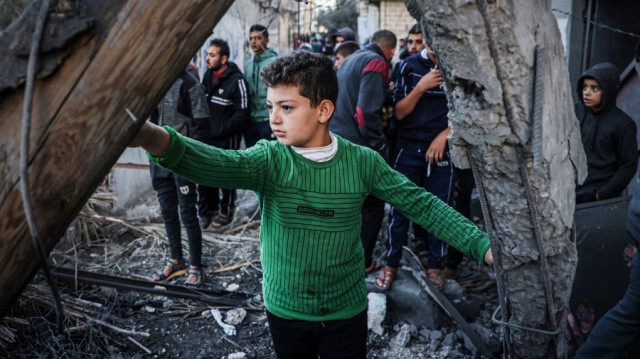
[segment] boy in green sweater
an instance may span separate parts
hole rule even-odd
[[[493,260],[487,235],[443,202],[389,167],[381,156],[371,149],[353,144],[329,132],[329,125],[337,95],[337,79],[330,60],[325,56],[308,52],[295,52],[277,59],[262,71],[264,82],[268,89],[267,101],[271,127],[278,141],[260,141],[254,146],[245,150],[221,150],[182,136],[170,128],[145,123],[130,146],[143,146],[152,161],[191,181],[214,187],[248,189],[257,192],[262,216],[260,233],[263,274],[263,293],[267,316],[275,350],[279,358],[366,358],[367,325],[366,312],[367,294],[364,276],[364,254],[360,239],[361,209],[364,199],[371,194],[391,204],[413,221],[429,230],[464,253],[483,263],[491,265]]]

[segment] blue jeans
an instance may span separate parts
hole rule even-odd
[[[447,151],[444,155],[443,159],[436,164],[429,165],[425,160],[425,153],[397,148],[397,154],[394,161],[394,169],[403,174],[414,183],[430,192],[448,204],[451,195],[453,182],[453,167]],[[390,222],[388,230],[388,241],[387,266],[398,269],[402,253],[402,247],[407,241],[407,234],[411,221],[393,207],[390,216]],[[433,234],[426,231],[415,231],[416,241],[426,241],[429,247],[428,262],[428,268],[440,268],[445,249],[443,242]]]
[[[197,193],[195,184],[171,173],[167,177],[152,176],[152,184],[154,189],[157,193],[169,246],[170,254],[170,259],[183,260],[180,220],[184,226],[188,237],[190,257],[190,264],[193,266],[201,266],[202,239],[202,235],[198,220],[197,211]]]
[[[640,260],[637,252],[632,263],[628,288],[623,298],[598,321],[588,336],[585,343],[576,354],[576,358],[616,358],[621,357],[625,350],[634,340],[640,336]],[[637,245],[640,241],[640,190],[637,190],[632,199],[628,211],[627,228]]]
[[[278,317],[267,311],[267,318],[276,354],[279,359],[336,359],[340,358],[349,359],[366,359],[366,346],[368,334],[367,325],[367,311],[365,310],[353,318],[320,322],[316,322],[300,320],[289,320]]]

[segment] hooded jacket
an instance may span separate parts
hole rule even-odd
[[[637,131],[635,122],[625,113],[616,106],[616,99],[620,85],[619,74],[615,66],[609,63],[600,63],[585,71],[577,83],[577,93],[581,101],[575,105],[575,111],[580,123],[582,141],[586,156],[588,168],[588,175],[584,183],[576,189],[576,203],[596,201],[596,193],[600,200],[619,196],[636,173],[638,158]],[[584,104],[582,92],[584,80],[589,78],[596,80],[600,86],[602,94],[601,103],[598,111],[594,112]]]
[[[375,44],[371,44],[363,49],[356,51],[344,61],[338,72],[338,84],[339,88],[335,111],[330,123],[330,130],[354,143],[371,148],[379,152],[383,157],[387,158],[386,138],[383,130],[384,126],[382,109],[384,104],[389,75],[389,66],[380,47]]]
[[[150,114],[150,121],[155,124],[162,126],[169,126],[184,135],[192,138],[199,139],[198,133],[208,126],[210,115],[203,88],[197,79],[186,68],[179,76],[161,100],[156,109]],[[167,170],[152,164],[151,169],[151,174],[152,178],[165,178],[171,176]]]
[[[203,142],[222,147],[230,136],[241,134],[245,126],[249,123],[250,117],[250,106],[247,82],[236,64],[228,61],[226,70],[218,78],[214,77],[212,70],[207,70],[204,75],[202,82],[208,102],[211,116],[209,122],[210,126],[202,134]]]
[[[344,27],[336,31],[332,36],[332,41],[335,45],[335,40],[337,36],[339,36],[343,37],[345,41],[356,41],[356,34],[354,30],[348,27]]]
[[[268,48],[265,52],[259,55],[255,54],[245,65],[244,70],[244,74],[249,86],[249,92],[251,100],[251,118],[253,122],[261,122],[268,121],[269,115],[266,105],[267,88],[263,85],[261,75],[262,69],[272,62],[278,55],[272,48]]]

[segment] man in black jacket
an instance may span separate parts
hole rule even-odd
[[[576,188],[576,203],[582,203],[611,198],[619,196],[636,173],[638,160],[637,131],[635,122],[625,113],[616,106],[616,99],[620,85],[619,73],[613,64],[607,63],[600,63],[587,70],[579,79],[577,85],[578,96],[583,100],[575,105],[576,114],[580,122],[582,141],[586,156],[588,168],[588,175],[584,183]]]
[[[356,144],[368,147],[378,152],[388,161],[387,141],[384,132],[384,123],[382,110],[389,81],[389,64],[395,53],[397,40],[395,34],[388,30],[378,30],[372,35],[371,42],[368,46],[355,52],[343,62],[338,72],[339,88],[335,111],[329,126],[332,132]],[[373,270],[379,265],[373,259],[373,254],[384,214],[384,201],[370,195],[364,201],[362,211],[362,221],[361,238],[365,254],[365,274]]]
[[[232,62],[228,61],[230,50],[226,41],[219,39],[213,39],[208,47],[206,60],[208,69],[205,73],[202,81],[209,106],[211,116],[209,126],[200,130],[196,138],[205,143],[224,149],[240,149],[242,129],[249,124],[251,114],[249,96],[247,83],[238,67]],[[198,207],[201,228],[205,229],[209,227],[220,228],[230,224],[233,218],[236,196],[236,190],[215,188],[198,185]],[[219,192],[223,193],[221,198]]]

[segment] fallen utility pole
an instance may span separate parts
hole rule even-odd
[[[180,298],[194,300],[216,305],[220,305],[236,307],[242,307],[247,309],[264,310],[261,306],[251,304],[252,295],[239,292],[223,292],[204,289],[197,289],[165,283],[147,281],[104,274],[63,268],[54,268],[52,272],[53,277],[64,282],[75,284],[81,284],[115,288],[115,289],[139,292],[175,298]]]

